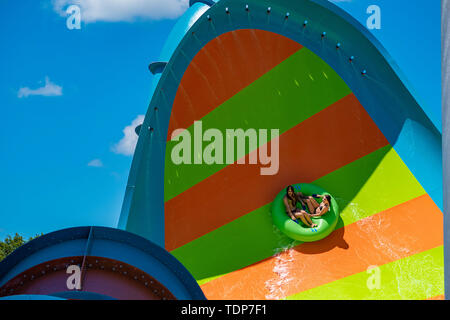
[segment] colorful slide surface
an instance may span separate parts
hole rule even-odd
[[[189,30],[176,48],[159,80],[143,126],[152,129],[140,134],[121,218],[121,227],[160,243],[184,265],[198,282],[207,299],[419,299],[442,298],[444,291],[441,136],[420,107],[382,46],[361,26],[350,17],[326,1],[300,0],[248,1],[248,10],[238,0],[221,0],[206,11]],[[275,195],[286,186],[297,182],[312,183],[330,192],[339,204],[340,217],[335,231],[325,239],[311,243],[303,243],[287,238],[272,224],[270,208]],[[227,137],[229,128],[260,131],[276,129],[276,133],[247,146],[243,158],[236,155],[228,162],[225,145],[221,160],[207,165],[201,158],[210,142],[203,142],[203,150],[193,143],[187,153],[190,163],[175,163],[173,155],[179,146],[181,136],[196,137],[200,121],[202,133],[212,128],[217,136]],[[252,158],[260,159],[268,148],[272,156],[270,164],[250,163]],[[261,167],[276,166],[276,171],[262,175]]]

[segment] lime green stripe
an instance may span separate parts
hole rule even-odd
[[[218,275],[211,277],[202,279],[197,281],[198,285],[200,286],[208,282],[221,277],[222,276],[226,274],[220,274],[222,275]]]
[[[375,300],[379,299],[394,300],[413,300],[430,298],[444,293],[443,245],[439,247],[410,256],[384,265],[379,266],[379,290],[376,286],[374,281],[375,273],[362,272],[335,281],[288,297],[289,300],[317,299],[326,300],[333,300],[337,299],[342,300],[350,299],[355,300]]]
[[[339,204],[341,215],[337,228],[347,225],[417,197],[426,193],[393,149],[388,145],[313,182],[334,195]],[[171,252],[174,256],[184,264],[197,280],[201,280],[234,271],[274,255],[278,251],[294,245],[301,244],[286,237],[273,225],[270,213],[271,202]]]
[[[309,50],[303,48],[218,107],[201,119],[204,131],[210,128],[215,128],[220,130],[225,138],[225,129],[279,129],[279,135],[298,124],[330,105],[350,94],[350,90],[340,77],[322,60]],[[188,164],[176,165],[172,162],[171,154],[173,147],[179,142],[169,141],[166,148],[165,177],[165,185],[164,196],[167,201],[224,168],[227,164],[201,165]],[[201,155],[194,155],[192,142],[191,161],[195,157],[201,158]],[[193,125],[188,128],[193,141]],[[237,160],[236,152],[233,160]]]

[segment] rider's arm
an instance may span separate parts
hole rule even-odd
[[[295,216],[292,213],[290,209],[290,207],[286,197],[283,200],[284,204],[286,208],[286,210],[288,214],[292,220],[296,220]]]
[[[306,196],[301,192],[298,192],[296,193],[297,197],[302,205],[302,206],[305,210],[306,206],[306,205],[304,201],[302,200],[309,198]]]

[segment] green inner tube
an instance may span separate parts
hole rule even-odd
[[[293,185],[295,192],[301,192],[305,195],[310,195],[314,194],[331,196],[331,203],[330,210],[320,217],[312,218],[312,221],[319,226],[313,228],[307,227],[298,219],[299,224],[292,220],[286,212],[286,210],[283,199],[286,194],[286,188],[279,192],[272,204],[272,218],[274,223],[284,234],[293,239],[305,242],[313,242],[325,238],[335,229],[339,216],[339,208],[337,203],[333,197],[323,189],[315,185],[302,183]],[[320,204],[321,200],[316,199]],[[297,206],[302,205],[297,202]]]

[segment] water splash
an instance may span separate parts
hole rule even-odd
[[[289,284],[293,279],[290,275],[290,265],[294,260],[292,249],[289,249],[275,256],[275,261],[273,269],[274,275],[275,276],[265,282],[265,286],[269,293],[266,295],[266,299],[275,300],[283,299],[286,295],[287,288]]]
[[[274,276],[265,282],[265,286],[268,292],[265,297],[266,299],[273,300],[278,300],[284,298],[286,295],[287,289],[289,285],[294,279],[291,275],[290,271],[294,260],[294,248],[299,242],[290,239],[280,232],[280,231],[277,227],[273,226],[273,231],[278,239],[278,247],[274,249],[274,265],[273,270]]]
[[[390,227],[390,222],[383,215],[375,215],[363,219],[356,222],[360,232],[367,234],[367,239],[369,239],[376,250],[388,255],[392,261],[400,259],[412,253],[408,247],[417,240],[409,236],[406,236],[400,232],[386,234],[385,229]],[[397,242],[400,240],[404,245],[391,243],[392,238],[396,238]]]
[[[412,274],[407,270],[418,269],[428,270],[425,265],[417,265],[417,261],[412,262],[408,259],[402,259],[412,254],[410,249],[411,245],[418,240],[411,236],[407,236],[399,231],[393,233],[387,234],[385,229],[390,227],[390,221],[386,216],[380,215],[376,215],[367,217],[356,222],[360,232],[367,235],[366,239],[370,241],[373,246],[380,254],[387,255],[391,261],[399,261],[393,265],[392,274],[387,280],[381,273],[381,295],[379,292],[378,296],[382,296],[386,299],[410,299],[414,297],[414,293],[418,291],[428,292],[432,293],[434,286],[431,281],[428,281],[426,275],[429,271],[424,271],[418,279],[416,273]],[[392,291],[387,287],[385,292],[383,292],[383,280],[393,282],[396,290]],[[391,243],[394,237],[397,244]],[[414,266],[409,265],[413,262]]]

